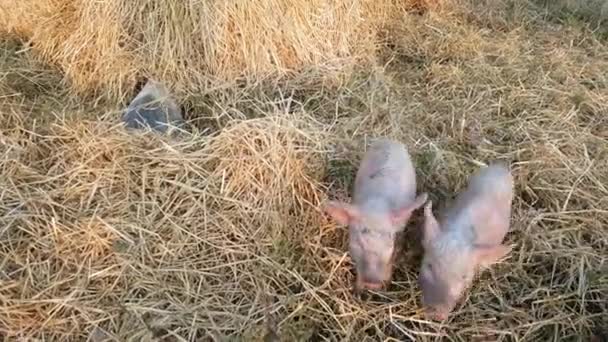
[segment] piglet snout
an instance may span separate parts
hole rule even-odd
[[[360,289],[374,290],[378,290],[383,288],[385,283],[385,281],[380,279],[376,279],[363,276],[359,276],[357,280],[358,286]]]
[[[378,290],[382,288],[383,287],[383,283],[376,283],[366,282],[362,282],[362,288],[372,290]]]
[[[448,314],[446,311],[433,308],[427,308],[424,313],[425,317],[426,317],[430,319],[438,321],[442,321],[447,320],[448,316]]]

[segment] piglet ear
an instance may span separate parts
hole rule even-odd
[[[497,262],[504,257],[509,254],[512,248],[510,246],[500,245],[495,246],[476,246],[474,250],[474,254],[478,265],[482,267],[487,267]]]
[[[440,227],[432,211],[432,201],[428,201],[424,209],[424,224],[423,245],[428,246],[440,233]]]
[[[356,207],[346,203],[334,201],[330,201],[323,206],[323,211],[328,214],[337,222],[342,225],[347,225],[353,220],[357,219],[359,216],[359,212]]]
[[[413,211],[421,207],[426,202],[428,197],[427,193],[424,193],[415,198],[413,202],[398,210],[392,213],[391,214],[391,220],[394,225],[399,226],[402,230],[402,227],[409,219]]]

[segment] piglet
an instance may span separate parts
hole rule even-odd
[[[324,205],[324,209],[337,223],[349,226],[349,250],[357,272],[356,289],[380,289],[389,282],[392,276],[392,267],[395,254],[395,238],[397,233],[403,230],[413,211],[421,207],[428,200],[425,192],[416,198],[416,186],[415,171],[409,154],[405,146],[398,142],[382,138],[372,144],[363,158],[356,176],[352,204],[332,201]]]
[[[424,231],[422,244],[424,249],[424,255],[418,281],[422,291],[422,302],[427,318],[439,320],[446,320],[465,290],[471,285],[473,278],[479,267],[487,267],[509,254],[511,248],[501,244],[510,226],[511,205],[513,194],[513,179],[507,166],[503,164],[494,164],[477,171],[471,178],[467,188],[457,196],[453,206],[447,210],[439,222],[433,217],[431,200],[424,207]]]

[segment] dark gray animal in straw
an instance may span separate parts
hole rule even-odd
[[[171,97],[166,87],[162,84],[153,80],[149,80],[143,88],[128,106],[122,117],[122,121],[125,123],[125,127],[129,129],[143,129],[150,128],[159,132],[164,133],[168,132],[171,127],[182,127],[184,122],[180,108]]]

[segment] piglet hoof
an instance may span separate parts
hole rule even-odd
[[[166,133],[173,127],[180,128],[184,126],[184,121],[180,108],[171,97],[166,87],[162,84],[155,81],[149,80],[143,88],[131,102],[122,116],[122,120],[127,129],[150,129],[162,133]]]

